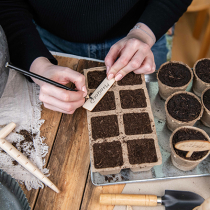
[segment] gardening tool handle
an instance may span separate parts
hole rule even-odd
[[[158,204],[158,197],[155,195],[143,195],[125,194],[101,194],[100,197],[100,204],[109,205],[124,205],[141,206],[157,206]]]

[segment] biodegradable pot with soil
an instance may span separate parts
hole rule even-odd
[[[183,126],[174,130],[170,137],[171,157],[172,162],[174,166],[183,171],[187,171],[192,170],[202,161],[206,158],[207,158],[210,152],[210,150],[202,151],[194,151],[190,157],[186,157],[188,152],[189,151],[184,151],[180,150],[175,147],[176,144],[181,142],[190,140],[194,140],[194,142],[199,141],[206,141],[210,142],[210,139],[207,133],[203,130],[196,127],[188,126]]]
[[[208,88],[207,88],[202,92],[201,99],[202,104],[204,109],[203,114],[201,118],[202,123],[206,126],[209,127],[210,127],[210,87]]]
[[[203,107],[201,103],[199,98],[194,94],[189,92],[184,91],[180,91],[173,94],[169,97],[167,99],[165,103],[166,117],[166,123],[169,130],[173,131],[177,128],[183,126],[193,126],[197,120],[201,118],[203,111]]]
[[[165,100],[172,94],[178,91],[182,91],[186,90],[186,89],[192,80],[193,78],[193,73],[189,66],[181,62],[176,61],[170,62],[172,61],[162,64],[158,71],[157,75],[159,90],[159,95]]]
[[[162,159],[159,147],[155,126],[154,118],[152,113],[150,101],[146,86],[145,80],[143,75],[131,72],[125,76],[122,80],[115,82],[112,86],[91,112],[87,110],[87,116],[89,135],[90,156],[91,162],[91,168],[92,172],[97,172],[103,175],[114,174],[119,173],[122,169],[129,168],[133,172],[150,170],[153,166],[162,164]],[[99,86],[106,76],[106,67],[97,67],[83,71],[86,78],[88,94],[93,93],[95,89]]]
[[[193,85],[193,91],[196,95],[200,97],[203,91],[208,87],[210,87],[210,60],[209,58],[205,58],[197,61],[194,65],[193,70],[194,74]]]

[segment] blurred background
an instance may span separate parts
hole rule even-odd
[[[195,62],[199,59],[205,57],[210,57],[210,0],[193,0],[192,4],[188,8],[187,12],[183,15],[175,25],[174,30],[169,30],[167,34],[168,45],[169,49],[171,46],[171,54],[168,55],[168,58],[172,60],[181,61],[187,64],[192,68]]]

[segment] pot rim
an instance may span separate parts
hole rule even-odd
[[[201,101],[202,105],[207,113],[210,114],[210,110],[208,109],[207,108],[205,105],[203,101],[203,97],[206,92],[206,91],[210,90],[210,87],[206,87],[208,88],[204,89],[201,95]]]
[[[210,83],[205,82],[198,77],[196,71],[196,66],[198,63],[199,62],[203,60],[210,60],[210,58],[204,58],[197,60],[193,66],[193,71],[194,75],[196,78],[198,80],[202,83],[208,86],[210,86]]]
[[[165,107],[166,115],[170,116],[174,121],[175,122],[179,124],[181,123],[184,124],[186,123],[187,124],[190,122],[196,121],[200,119],[203,113],[203,107],[201,102],[199,98],[193,93],[185,91],[179,91],[174,93],[166,99],[165,103]],[[169,114],[167,107],[167,105],[169,101],[174,95],[178,95],[179,94],[188,94],[196,98],[197,99],[201,106],[201,110],[199,116],[193,120],[189,121],[186,122],[175,119],[174,117]]]
[[[168,61],[164,63],[163,63],[158,70],[157,74],[157,78],[158,82],[160,82],[165,88],[172,89],[177,89],[182,88],[186,86],[187,87],[189,85],[193,78],[193,72],[190,67],[186,64],[180,61]],[[184,65],[189,71],[191,75],[191,77],[189,81],[184,85],[176,87],[169,86],[163,83],[159,78],[159,76],[158,76],[163,66],[167,65],[168,64],[170,63],[176,63]]]

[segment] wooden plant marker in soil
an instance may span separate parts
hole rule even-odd
[[[58,193],[60,192],[58,188],[40,171],[37,167],[20,152],[11,144],[7,141],[4,139],[16,126],[16,124],[12,122],[11,123],[4,127],[0,132],[0,147],[6,152],[19,163],[32,174],[53,190]]]
[[[109,81],[106,77],[103,81],[93,93],[89,99],[84,103],[83,108],[88,109],[86,110],[92,111],[94,108],[107,92],[111,87],[114,84],[115,80],[114,78],[110,80]]]
[[[186,157],[192,157],[190,156],[194,153],[192,152],[199,151],[205,151],[210,150],[210,142],[202,140],[185,140],[187,141],[182,141],[175,144],[175,148],[183,151],[189,151],[186,155]]]

